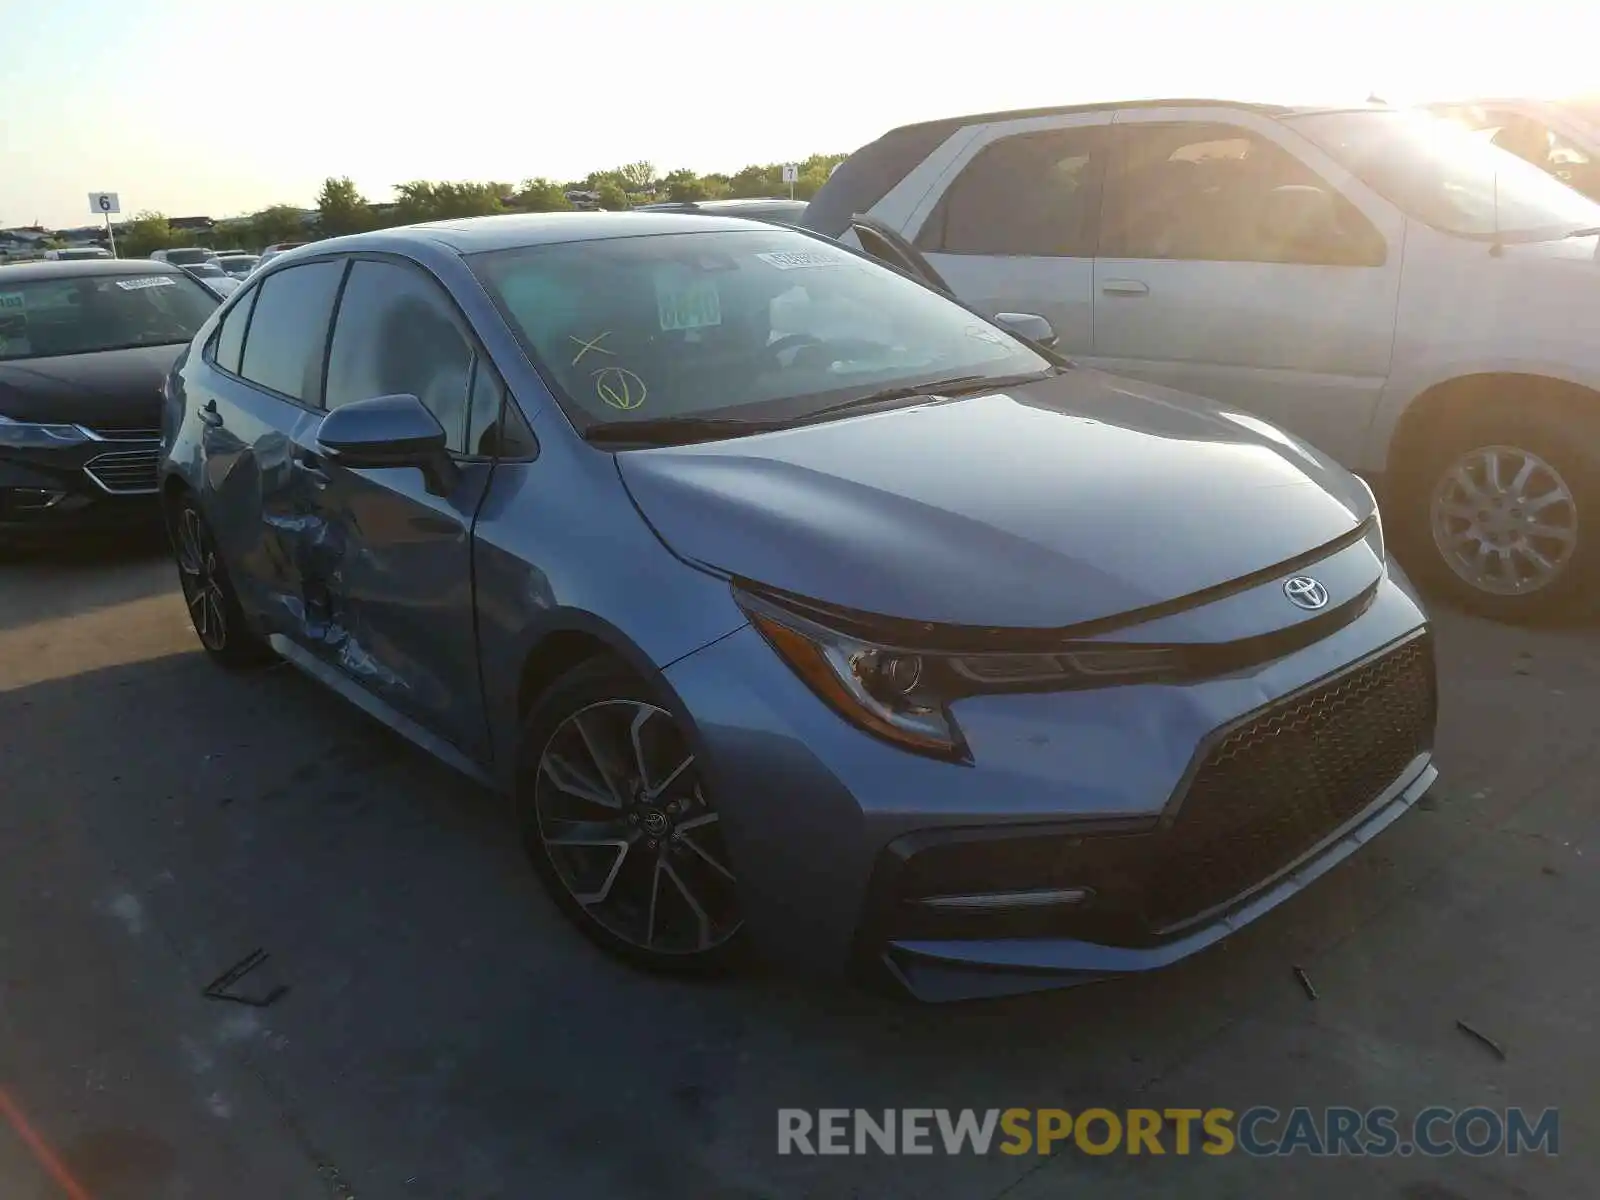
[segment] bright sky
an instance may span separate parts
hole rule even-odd
[[[853,148],[902,122],[987,109],[1156,96],[1219,96],[1292,102],[1361,101],[1374,92],[1392,102],[1475,92],[1557,95],[1599,87],[1600,4],[1563,0],[1440,3],[1435,0],[1107,0],[1103,1],[699,0],[451,0],[447,4],[346,0],[0,0],[0,225],[88,223],[87,192],[119,191],[125,215],[146,207],[175,215],[230,216],[280,202],[310,205],[324,176],[347,173],[375,201],[402,180],[568,178],[634,159],[707,171]]]

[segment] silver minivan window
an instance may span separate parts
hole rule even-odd
[[[1453,123],[1425,114],[1379,110],[1305,114],[1287,119],[1290,125],[1411,217],[1445,233],[1481,240],[1532,241],[1564,236],[1576,230],[1600,226],[1600,206],[1529,163]]]

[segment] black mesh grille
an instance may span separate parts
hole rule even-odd
[[[1425,635],[1342,677],[1272,707],[1227,734],[1209,750],[1191,783],[1172,826],[1161,837],[1164,849],[1149,875],[1145,909],[1151,924],[1159,928],[1221,904],[1283,868],[1373,801],[1420,752],[1430,748],[1436,708],[1436,688],[1431,639]]]

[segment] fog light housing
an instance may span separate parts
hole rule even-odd
[[[0,488],[0,514],[24,516],[49,510],[57,505],[66,495],[65,491],[44,489],[15,487],[11,488]]]

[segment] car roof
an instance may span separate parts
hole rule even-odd
[[[747,197],[699,200],[655,202],[639,206],[633,211],[650,212],[656,211],[667,212],[717,212],[721,211],[736,212],[742,209],[766,209],[776,206],[781,207],[792,206],[804,208],[806,200],[772,197]]]
[[[163,274],[180,275],[186,274],[179,266],[156,260],[138,259],[68,259],[0,265],[0,279],[7,283],[20,282],[37,279],[51,279],[115,275],[131,275],[146,276]]]
[[[1214,98],[1167,98],[1112,101],[994,111],[945,117],[898,126],[893,132],[910,131],[929,131],[945,128],[952,132],[969,125],[1002,120],[1141,108],[1184,107],[1225,107],[1238,108],[1270,115],[1286,115],[1298,111],[1290,106]]]
[[[750,230],[754,223],[737,218],[684,212],[650,211],[604,212],[606,211],[519,214],[448,220],[392,228],[313,244],[316,250],[347,250],[428,242],[442,244],[462,254],[509,249],[535,245],[681,233]]]

